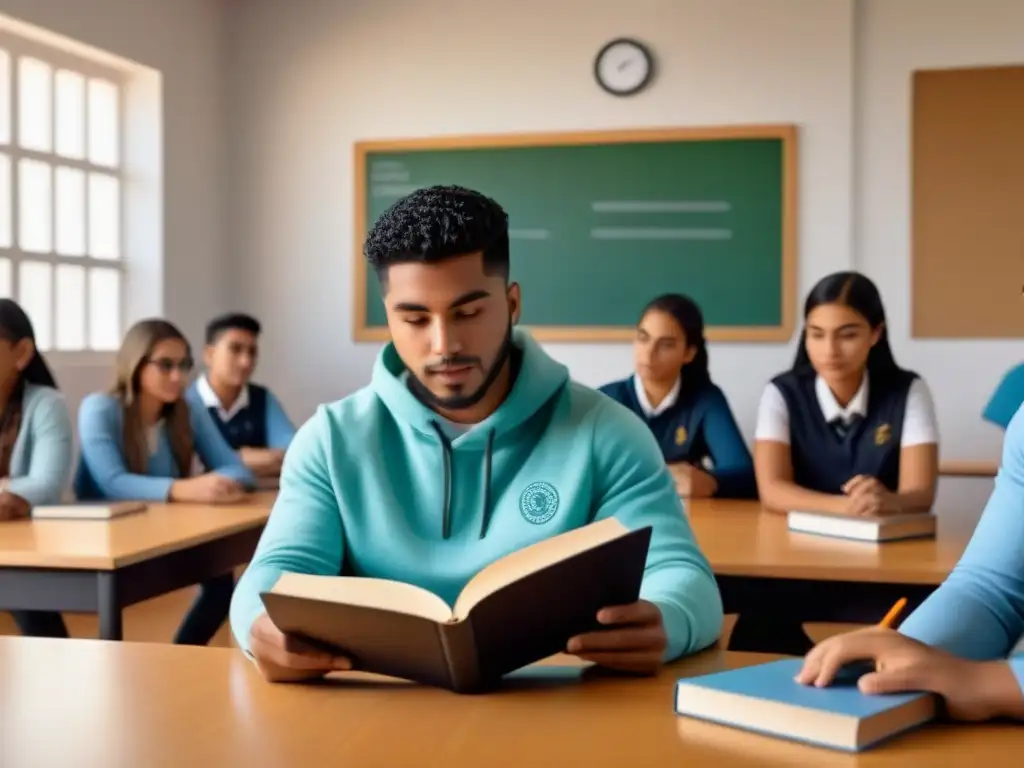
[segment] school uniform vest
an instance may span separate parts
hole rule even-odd
[[[645,422],[659,444],[667,464],[686,462],[704,468],[710,467],[711,455],[704,437],[703,420],[706,409],[701,405],[705,388],[692,392],[681,392],[676,402],[660,414],[648,419],[638,399],[632,377],[601,387],[601,391],[629,408]]]
[[[815,390],[816,373],[790,371],[771,380],[781,393],[787,405],[789,415],[791,456],[795,483],[805,488],[824,493],[839,494],[843,485],[854,476],[864,474],[875,478],[891,491],[898,490],[902,428],[909,390],[917,374],[901,370],[888,382],[869,380],[867,414],[846,428],[828,423],[821,409]]]
[[[208,408],[210,415],[227,442],[236,450],[244,447],[267,448],[267,428],[266,423],[267,401],[267,390],[259,385],[248,384],[249,401],[245,408],[241,409],[228,420],[222,419],[218,408],[214,407]]]

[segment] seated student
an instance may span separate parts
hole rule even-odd
[[[116,382],[109,393],[93,393],[84,399],[79,410],[80,461],[73,485],[79,500],[147,500],[159,502],[229,503],[241,500],[253,476],[227,444],[205,410],[191,408],[183,395],[193,363],[188,343],[177,328],[163,319],[149,319],[138,322],[128,330],[117,356]],[[173,640],[177,644],[206,645],[228,615],[234,575],[227,573],[203,584],[200,593]],[[208,470],[205,474],[191,475],[194,453]]]
[[[927,512],[933,504],[938,474],[938,433],[931,396],[922,378],[897,366],[889,345],[882,302],[876,287],[866,276],[855,272],[839,272],[823,278],[811,291],[804,306],[805,328],[792,369],[778,376],[766,387],[759,408],[755,439],[755,466],[760,496],[766,507],[778,511],[801,510],[860,515]]]
[[[379,354],[369,386],[340,401],[324,406],[298,431],[285,459],[279,494],[252,561],[238,584],[232,603],[232,627],[237,640],[269,680],[299,680],[350,667],[348,659],[334,658],[282,633],[264,613],[260,597],[285,571],[330,575],[342,572],[417,584],[451,602],[473,574],[506,553],[613,515],[629,528],[651,525],[653,537],[639,602],[606,608],[596,618],[605,627],[570,640],[567,651],[609,667],[650,673],[668,659],[709,646],[720,635],[723,607],[713,574],[694,539],[656,443],[641,421],[611,399],[571,381],[566,370],[525,333],[513,328],[520,313],[520,286],[509,283],[508,217],[495,201],[460,187],[436,187],[415,191],[387,210],[370,230],[364,251],[380,282],[392,341]]]
[[[957,719],[978,720],[1007,717],[1024,720],[1024,657],[1008,658],[1024,635],[1024,506],[1024,408],[1019,408],[1006,431],[1000,468],[988,502],[963,556],[942,585],[895,630],[872,627],[831,637],[810,650],[797,679],[804,684],[827,686],[843,664],[860,660],[873,662],[877,671],[862,676],[857,685],[863,693],[880,694],[908,691],[930,691],[944,698],[948,714]]]
[[[28,317],[16,301],[0,298],[0,522],[29,518],[33,506],[60,503],[70,478],[74,451],[71,422],[66,404],[47,365],[35,345],[34,330]],[[68,638],[68,632],[59,612],[28,610],[12,611],[22,635]]]
[[[643,419],[659,443],[680,495],[694,497],[752,497],[755,493],[753,462],[723,392],[711,382],[702,314],[698,306],[688,297],[678,294],[666,294],[655,299],[645,307],[638,325],[634,346],[636,373],[628,378],[602,386],[600,390],[627,407]]]
[[[1005,431],[1011,420],[1024,402],[1024,363],[1009,370],[1003,378],[983,410],[982,418],[987,421],[999,427]]]
[[[257,360],[257,341],[262,327],[256,319],[245,314],[231,313],[214,319],[207,325],[204,357],[207,373],[197,378],[186,394],[194,408],[206,409],[226,440],[251,470],[259,476],[273,477],[278,475],[286,448],[295,434],[295,429],[276,397],[267,389],[250,381]]]

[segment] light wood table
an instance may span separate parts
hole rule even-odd
[[[726,612],[740,614],[729,647],[733,649],[795,654],[805,653],[811,643],[800,627],[809,622],[873,623],[881,619],[896,599],[907,596],[909,604],[906,615],[924,600],[946,578],[963,553],[981,513],[957,514],[939,509],[936,538],[879,543],[846,540],[788,531],[786,516],[763,511],[757,502],[729,500],[687,500],[687,514],[698,542],[711,563],[725,602]]]
[[[921,764],[962,765],[1012,765],[1019,756],[1022,734],[1015,726],[936,726],[913,732],[857,757],[676,717],[671,708],[675,679],[770,660],[768,656],[710,651],[666,668],[654,679],[615,677],[590,670],[580,679],[539,678],[510,681],[495,693],[469,697],[396,681],[342,674],[317,685],[272,685],[263,681],[252,664],[235,650],[81,640],[0,637],[0,764],[7,768],[74,766],[78,768],[176,768],[189,765],[276,768],[283,766],[540,766],[794,766],[891,767]]]
[[[267,519],[274,493],[257,493],[238,505],[213,506],[182,504],[152,504],[146,511],[107,521],[83,520],[28,520],[0,524],[0,610],[45,610],[98,613],[101,638],[120,641],[122,634],[121,609],[134,603],[212,578],[249,561]]]

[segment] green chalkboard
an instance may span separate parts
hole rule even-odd
[[[386,338],[386,319],[375,275],[365,268],[361,252],[365,232],[387,207],[416,188],[437,184],[461,184],[495,198],[509,214],[512,278],[522,284],[522,322],[541,340],[594,341],[630,339],[641,307],[657,294],[672,291],[690,294],[703,309],[710,339],[778,342],[791,336],[795,319],[796,233],[796,133],[792,126],[772,126],[493,137],[362,143],[356,145],[355,285],[355,337],[362,340]]]

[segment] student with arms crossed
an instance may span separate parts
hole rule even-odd
[[[285,451],[295,433],[295,428],[277,399],[268,389],[250,381],[256,364],[261,326],[255,318],[241,313],[230,313],[216,318],[207,325],[204,355],[206,374],[199,376],[188,390],[187,396],[193,408],[206,410],[226,441],[238,452],[241,459],[257,476],[274,478],[279,474]]]
[[[47,365],[35,345],[34,330],[28,317],[16,301],[0,298],[0,523],[28,518],[34,506],[60,503],[71,475],[74,448],[71,421],[66,404]],[[23,635],[67,638],[69,633],[59,612],[28,610],[11,612]]]
[[[873,661],[876,670],[859,678],[858,686],[863,693],[880,694],[907,691],[930,691],[944,697],[948,714],[957,719],[982,720],[999,717],[1024,719],[1024,657],[1007,658],[1024,635],[1024,428],[1024,408],[1019,409],[1008,427],[996,484],[964,555],[942,585],[895,630],[870,628],[834,636],[817,645],[807,655],[797,680],[808,685],[827,686],[844,664],[855,661]]]
[[[667,294],[652,300],[642,312],[634,345],[636,372],[629,378],[601,386],[600,390],[631,410],[645,422],[659,444],[680,496],[709,497],[750,498],[756,494],[752,459],[723,392],[711,381],[703,318],[700,308],[688,297],[678,294]]]
[[[193,362],[188,342],[175,326],[161,318],[140,321],[129,329],[116,356],[116,382],[109,392],[92,394],[83,399],[78,416],[81,457],[73,486],[79,500],[144,500],[157,502],[228,503],[241,501],[253,477],[221,435],[205,410],[192,408],[183,395]],[[206,645],[227,617],[234,581],[230,572],[202,584],[199,595],[173,639],[176,644]],[[193,477],[192,464],[196,454],[208,472]]]
[[[379,353],[369,387],[319,410],[296,434],[284,462],[280,492],[253,558],[238,585],[232,603],[232,625],[236,639],[270,681],[300,680],[351,667],[348,659],[331,657],[278,630],[263,610],[259,592],[270,589],[283,572],[354,575],[397,580],[421,586],[452,602],[467,581],[489,563],[524,546],[613,515],[629,528],[652,526],[652,540],[639,602],[604,608],[596,619],[607,628],[571,639],[566,650],[605,666],[650,673],[668,659],[709,646],[719,636],[723,608],[712,571],[695,542],[655,441],[641,422],[614,401],[571,381],[566,368],[549,357],[528,335],[514,328],[521,307],[520,286],[509,283],[508,217],[495,201],[457,186],[418,190],[386,210],[367,237],[365,253],[380,282],[392,341]]]

